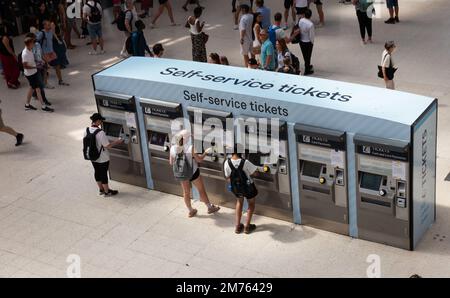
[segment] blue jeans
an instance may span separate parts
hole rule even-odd
[[[101,23],[93,24],[88,23],[87,26],[87,30],[88,28],[89,35],[91,39],[92,40],[96,39],[98,36],[98,38],[102,38],[102,27]]]

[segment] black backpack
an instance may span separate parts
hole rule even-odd
[[[125,11],[121,11],[117,19],[117,27],[119,31],[127,31],[125,24],[126,14],[127,12],[131,12],[131,10],[127,10]],[[130,23],[131,29],[132,27],[133,13],[130,22]]]
[[[90,8],[91,12],[89,17],[89,21],[93,23],[97,23],[101,22],[102,18],[102,15],[98,7],[96,6],[98,5],[97,1],[94,1],[94,6],[92,6],[86,2],[86,5]]]
[[[229,166],[231,170],[230,180],[231,184],[231,190],[236,197],[242,198],[246,198],[250,199],[255,197],[257,194],[257,190],[254,184],[250,180],[246,173],[244,172],[243,168],[245,163],[245,159],[241,159],[239,166],[236,169],[230,159],[227,160]]]
[[[103,145],[99,151],[97,147],[96,136],[102,130],[98,129],[91,133],[89,128],[87,128],[86,131],[86,135],[83,139],[83,155],[85,160],[89,160],[93,161],[97,160],[100,156],[103,149]]]
[[[24,71],[23,63],[22,58],[22,52],[20,52],[17,56],[17,64],[21,73],[25,72]]]
[[[134,54],[133,39],[133,32],[126,40],[125,44],[127,53],[130,55],[133,55]]]
[[[296,56],[291,52],[290,54],[292,63],[292,67],[294,68],[296,74],[300,74],[300,62],[297,56]]]
[[[193,174],[193,168],[189,162],[188,162],[186,154],[182,152],[178,154],[177,155],[173,164],[173,172],[175,180],[180,181],[188,181],[192,178]]]

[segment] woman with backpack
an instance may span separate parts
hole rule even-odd
[[[6,26],[2,26],[4,27],[0,27],[0,60],[2,64],[3,68],[4,77],[6,81],[8,88],[13,89],[19,89],[20,83],[18,79],[20,75],[20,71],[16,55],[14,50],[13,39],[8,33]]]
[[[251,220],[254,213],[256,204],[255,199],[258,193],[251,176],[256,172],[257,167],[247,160],[242,158],[240,153],[238,153],[237,146],[235,146],[235,150],[231,157],[226,160],[224,164],[224,173],[225,177],[229,183],[227,187],[229,191],[233,192],[237,199],[235,212],[236,218],[235,234],[239,234],[243,232],[249,234],[256,229],[256,224],[251,224]],[[248,205],[247,218],[245,226],[241,223],[244,198],[247,200]]]
[[[191,182],[196,188],[200,195],[200,199],[207,207],[207,214],[212,214],[220,210],[220,207],[211,204],[206,192],[202,177],[200,175],[200,170],[198,166],[198,163],[202,162],[209,150],[208,149],[202,154],[197,154],[192,145],[189,144],[190,133],[184,129],[173,137],[173,144],[170,150],[170,157],[169,161],[172,166],[175,179],[180,182],[183,189],[183,193],[184,201],[189,212],[187,217],[194,217],[197,213],[197,209],[194,209],[191,204]]]

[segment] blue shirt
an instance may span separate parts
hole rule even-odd
[[[270,9],[264,6],[262,7],[257,8],[256,12],[260,13],[262,16],[262,28],[264,29],[268,29],[271,24],[271,13]]]
[[[43,54],[46,54],[54,52],[53,43],[53,32],[51,31],[45,32],[47,31],[42,31],[37,34],[37,40],[42,46],[42,50]]]
[[[263,69],[274,71],[276,67],[276,62],[275,51],[272,43],[268,38],[263,44],[261,48],[261,64]],[[266,65],[266,60],[268,56],[271,56],[271,60],[269,65]]]

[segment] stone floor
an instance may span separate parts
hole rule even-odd
[[[96,186],[93,182],[91,165],[81,158],[81,137],[84,127],[89,124],[88,115],[95,110],[90,74],[119,60],[118,56],[124,37],[108,25],[104,25],[107,55],[90,57],[84,41],[74,40],[79,48],[69,52],[70,65],[63,73],[70,86],[47,91],[56,110],[54,114],[23,110],[26,87],[9,91],[2,82],[0,89],[4,121],[26,135],[24,147],[15,148],[12,139],[3,134],[0,139],[0,277],[64,277],[68,268],[68,255],[75,254],[81,257],[81,277],[365,277],[368,266],[367,259],[372,253],[380,256],[382,277],[407,277],[415,273],[428,277],[450,276],[450,205],[449,201],[450,183],[445,180],[450,168],[449,108],[450,98],[450,61],[448,54],[450,43],[450,3],[446,0],[423,1],[413,0],[401,2],[401,23],[387,26],[382,22],[387,16],[384,3],[376,4],[377,18],[374,22],[374,45],[361,46],[354,9],[335,0],[325,1],[326,27],[318,29],[313,60],[317,77],[381,86],[382,82],[376,77],[376,66],[381,58],[384,41],[394,39],[399,46],[394,56],[399,67],[396,81],[398,89],[439,98],[438,164],[437,169],[437,221],[413,253],[402,250],[259,216],[254,219],[259,229],[253,235],[234,235],[233,230],[233,210],[224,208],[217,215],[209,216],[197,202],[201,214],[196,218],[188,219],[182,201],[179,197],[112,182],[122,192],[117,197],[105,199],[96,195]],[[237,31],[233,31],[231,9],[227,1],[202,0],[206,9],[204,18],[208,23],[207,30],[210,35],[208,51],[227,55],[233,65],[241,65]],[[190,40],[183,26],[171,27],[165,14],[159,22],[159,28],[145,31],[150,43],[162,42],[166,48],[165,57],[190,60]],[[183,24],[188,14],[181,10],[181,0],[175,0],[176,20]],[[267,4],[274,11],[282,11],[282,1],[268,0]],[[22,46],[22,37],[15,40],[17,52]],[[299,46],[290,46],[296,55],[300,56]],[[105,23],[111,18],[107,12]],[[53,73],[50,81],[55,84]]]

